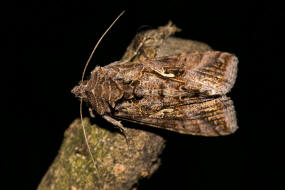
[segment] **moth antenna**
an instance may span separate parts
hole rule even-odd
[[[94,47],[93,50],[90,55],[87,61],[82,74],[81,82],[83,82],[85,74],[87,67],[89,64],[89,63],[91,60],[95,51],[102,40],[107,33],[117,21],[124,13],[125,11],[126,10],[122,11],[112,23],[103,34],[98,41]]]
[[[83,83],[84,78],[87,67],[89,64],[92,58],[95,51],[102,40],[106,34],[117,21],[124,13],[126,11],[122,11],[112,23],[102,35],[94,47],[93,50],[90,55],[86,63],[82,74],[81,83]],[[98,172],[98,168],[97,168],[95,160],[91,152],[91,150],[88,141],[85,128],[83,121],[82,106],[83,99],[81,97],[80,99],[80,113],[81,125],[82,127],[85,140],[88,150],[88,151],[90,155],[95,168],[98,175],[100,177],[99,173]]]

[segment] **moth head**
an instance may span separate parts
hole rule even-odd
[[[87,100],[86,88],[87,86],[87,81],[82,81],[84,82],[80,82],[79,85],[75,86],[71,91],[77,98],[82,98],[84,101]]]

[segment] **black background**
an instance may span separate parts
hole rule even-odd
[[[280,27],[285,24],[282,18],[284,11],[281,5],[260,1],[248,3],[237,1],[220,2],[216,1],[131,1],[104,1],[24,1],[17,5],[16,39],[16,72],[8,78],[13,82],[8,90],[16,90],[11,96],[14,104],[12,118],[8,126],[9,133],[5,136],[8,153],[5,157],[4,168],[11,181],[10,185],[18,185],[23,189],[35,189],[55,157],[62,141],[64,131],[74,119],[79,117],[79,102],[69,91],[79,82],[84,65],[94,45],[106,28],[123,9],[127,11],[107,35],[97,50],[89,68],[88,73],[97,65],[103,66],[119,59],[134,35],[142,29],[155,28],[171,20],[183,30],[175,36],[206,42],[214,49],[235,53],[240,60],[238,76],[235,86],[230,94],[235,104],[240,129],[231,136],[216,138],[208,138],[188,136],[165,131],[159,131],[167,140],[167,146],[162,155],[162,165],[151,179],[142,181],[138,189],[255,189],[259,187],[267,187],[273,189],[282,183],[284,176],[284,148],[282,144],[284,140],[282,118],[280,113],[284,94],[282,90],[284,54],[281,50],[280,36],[284,34]]]

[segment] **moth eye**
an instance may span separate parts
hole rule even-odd
[[[86,98],[89,99],[91,98],[92,94],[92,93],[86,90],[83,92],[83,93]]]

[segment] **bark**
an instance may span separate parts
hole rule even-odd
[[[156,171],[160,164],[160,160],[159,156],[165,147],[165,139],[154,133],[134,128],[125,128],[125,136],[116,132],[109,131],[102,126],[91,124],[89,119],[85,117],[84,121],[89,142],[93,156],[96,162],[96,168],[93,164],[87,149],[84,138],[80,120],[76,119],[65,132],[64,139],[58,154],[39,185],[37,190],[49,190],[53,189],[60,190],[69,189],[74,190],[78,189],[91,190],[97,189],[112,190],[127,190],[136,188],[141,178],[149,177]],[[169,36],[180,29],[169,23],[167,26],[137,34],[127,49],[122,60],[135,61],[142,61],[148,58],[166,56],[195,51],[206,51],[211,49],[208,45],[199,42],[172,37]],[[127,142],[125,137],[129,140]]]

